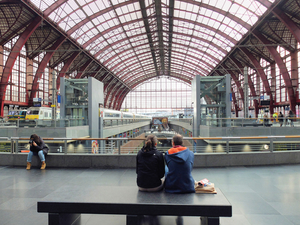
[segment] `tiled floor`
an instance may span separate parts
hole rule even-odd
[[[283,166],[243,167],[213,168],[197,168],[193,170],[194,179],[198,180],[203,178],[207,178],[215,184],[221,190],[231,203],[233,207],[233,218],[221,218],[221,225],[273,225],[282,224],[287,225],[300,224],[300,165],[285,165]],[[44,172],[37,168],[28,171],[24,168],[16,167],[0,167],[0,225],[36,225],[47,224],[47,214],[37,213],[37,201],[49,198],[49,194],[56,192],[65,192],[69,190],[76,190],[78,194],[82,191],[88,191],[97,186],[131,186],[136,189],[136,175],[134,169],[67,169],[47,168]],[[86,225],[107,224],[125,225],[126,221],[126,216],[96,215],[82,215],[82,224]],[[180,224],[200,224],[199,218],[190,217],[192,218],[185,217],[181,220],[171,217],[160,217],[152,223],[150,219],[144,224],[159,224],[163,225]]]

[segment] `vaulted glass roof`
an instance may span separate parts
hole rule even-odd
[[[138,83],[157,76],[168,76],[178,78],[186,82],[192,80],[195,75],[199,74],[205,76],[215,67],[259,19],[267,9],[275,0],[150,0],[38,0],[30,0],[34,4],[80,45],[94,56],[113,73],[127,84],[131,88],[135,87]]]

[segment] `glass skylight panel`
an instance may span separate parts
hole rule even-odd
[[[117,17],[119,18],[121,23],[126,23],[128,21],[128,17],[125,15],[126,16],[121,16]]]
[[[41,1],[40,0],[40,4],[39,8],[42,12],[43,11],[45,10],[55,2],[54,0],[50,0],[44,1],[45,0]]]
[[[126,0],[111,0],[111,2],[113,5],[122,3],[128,1]]]
[[[95,3],[100,11],[101,10],[102,10],[109,7],[111,5],[106,1],[95,1]]]
[[[68,14],[63,10],[63,6],[50,13],[49,18],[53,20],[56,24],[59,20],[62,20],[60,19],[64,17]],[[66,4],[65,2],[64,6]]]
[[[118,16],[120,16],[124,14],[128,13],[128,9],[126,4],[125,6],[119,7],[115,9],[116,12]]]
[[[84,7],[83,8],[83,9],[86,15],[89,16],[93,15],[93,14],[96,12],[91,9],[95,8],[94,9],[97,7],[88,5]]]
[[[126,68],[128,67],[132,72],[133,70],[132,74],[144,72],[143,71],[144,66],[143,69],[137,61],[133,61],[133,63],[131,62],[127,62],[125,63],[129,65],[122,64],[124,65],[122,66]]]
[[[104,14],[103,14],[97,17],[99,21],[101,24],[106,22],[107,19],[105,18],[109,16],[109,15],[110,14],[106,13]]]

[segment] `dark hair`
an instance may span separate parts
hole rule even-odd
[[[177,133],[174,137],[173,135],[173,141],[174,145],[182,145],[183,143],[183,139],[182,135],[178,134]]]
[[[33,134],[30,136],[30,140],[31,138],[35,143],[40,144],[40,138],[37,134]]]
[[[148,135],[145,143],[144,149],[145,151],[149,151],[151,148],[155,147],[155,145],[157,142],[157,137],[154,135]]]

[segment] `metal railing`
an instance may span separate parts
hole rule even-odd
[[[215,127],[244,127],[248,126],[261,127],[269,127],[273,126],[277,127],[284,126],[300,126],[300,118],[295,117],[289,118],[291,117],[285,117],[281,119],[269,117],[270,118],[218,118],[214,118],[209,117],[205,118],[201,118],[200,120],[200,124],[203,125]],[[192,123],[192,119],[190,118],[173,118],[168,120],[171,122],[173,121],[177,121],[187,123],[191,125]]]
[[[287,151],[291,151],[300,150],[300,136],[294,135],[296,136],[270,136],[248,137],[209,137],[202,138],[184,137],[184,145],[195,153],[225,153],[229,154],[235,152],[264,152]],[[71,154],[114,154],[118,155],[123,154],[136,154],[144,144],[145,139],[137,138],[43,138],[50,150],[50,153]],[[29,138],[25,138],[13,137],[9,138],[5,137],[0,137],[0,152],[5,152],[8,154],[12,154],[27,153],[29,150]],[[170,145],[172,138],[158,138],[158,150],[165,152],[172,146]],[[130,142],[136,142],[130,147],[125,147],[124,144]],[[197,144],[198,140],[202,142],[202,144]]]
[[[115,126],[130,124],[139,122],[148,121],[149,121],[149,124],[151,120],[149,119],[138,119],[128,118],[126,119],[103,119],[103,125],[104,127]]]
[[[84,126],[89,125],[89,121],[87,119],[75,118],[66,118],[68,119],[46,120],[39,119],[33,120],[17,120],[9,122],[4,122],[0,123],[0,126],[22,127],[67,127],[80,126]],[[139,119],[127,118],[125,119],[104,119],[103,122],[103,126],[106,127],[116,126],[129,124],[147,121],[150,123],[150,119]]]

